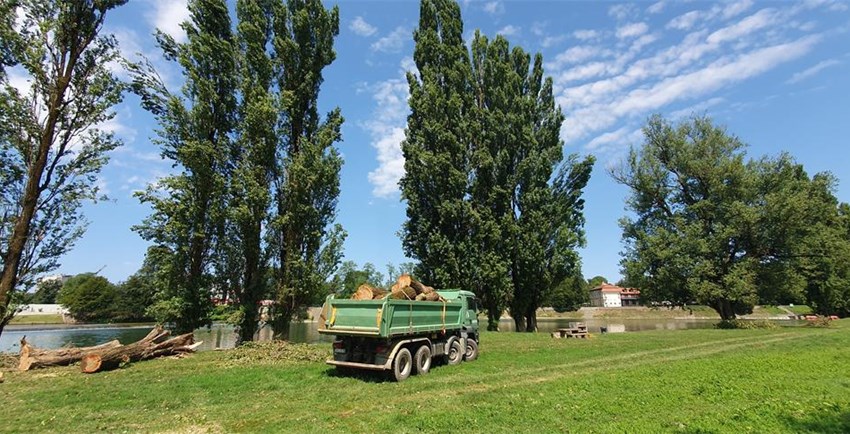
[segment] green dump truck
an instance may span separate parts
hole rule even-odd
[[[454,366],[464,360],[472,361],[478,357],[479,332],[477,314],[478,308],[474,293],[461,290],[439,290],[442,301],[416,301],[391,299],[361,300],[335,299],[332,295],[327,298],[323,311],[324,322],[320,326],[319,333],[336,336],[333,345],[333,359],[326,362],[342,370],[357,369],[389,371],[395,380],[402,381],[413,373],[424,374],[428,372],[434,359]]]

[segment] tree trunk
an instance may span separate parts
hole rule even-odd
[[[531,307],[526,315],[526,332],[537,332],[537,325],[536,308]]]
[[[21,340],[21,345],[19,365],[18,370],[23,371],[34,369],[55,366],[66,366],[78,362],[87,354],[121,346],[120,342],[116,340],[99,345],[90,347],[72,348],[65,348],[54,350],[47,350],[35,348],[28,343],[24,336]]]
[[[716,306],[715,308],[723,321],[727,321],[734,320],[736,316],[730,300],[726,299],[721,299],[716,302]]]
[[[499,324],[501,316],[501,311],[498,306],[497,302],[488,299],[487,308],[488,323],[487,327],[488,331],[499,331]]]
[[[394,299],[407,300],[414,300],[417,296],[416,292],[412,287],[408,286],[397,288],[394,286],[392,291],[390,297]]]
[[[82,357],[80,366],[83,373],[93,373],[117,368],[122,363],[132,362],[165,356],[182,354],[194,352],[201,342],[194,343],[193,334],[188,333],[157,343],[161,339],[168,336],[168,332],[157,326],[145,337],[139,341],[130,344],[88,353]]]
[[[524,316],[520,313],[511,311],[511,317],[513,318],[515,325],[515,332],[526,332],[526,322]]]

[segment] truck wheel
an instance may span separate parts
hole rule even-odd
[[[471,339],[467,339],[466,350],[464,357],[464,360],[468,361],[472,361],[477,359],[479,351],[478,350],[478,345],[476,341]]]
[[[410,376],[412,368],[412,359],[410,351],[406,348],[401,348],[396,355],[393,364],[393,375],[396,381],[402,381]]]
[[[414,358],[416,369],[417,374],[424,374],[428,373],[431,365],[431,351],[429,345],[426,344],[419,347],[415,354]]]
[[[461,342],[456,338],[449,338],[449,342],[447,344],[447,365],[456,365],[460,363],[463,359],[463,351]]]

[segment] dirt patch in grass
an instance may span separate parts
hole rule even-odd
[[[13,370],[18,366],[18,357],[12,354],[4,353],[0,353],[0,371]]]

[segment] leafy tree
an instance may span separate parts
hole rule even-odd
[[[63,285],[63,279],[50,278],[52,279],[41,279],[36,285],[36,290],[29,302],[35,304],[55,304],[57,296]]]
[[[749,310],[760,300],[775,303],[802,299],[807,289],[826,288],[825,281],[839,282],[828,264],[836,258],[836,253],[825,251],[823,235],[839,220],[837,202],[832,194],[832,175],[818,174],[811,178],[788,155],[745,162],[744,144],[705,118],[696,118],[675,126],[656,116],[645,126],[646,143],[639,149],[633,149],[624,164],[613,173],[616,180],[633,189],[627,205],[636,217],[621,220],[627,245],[622,263],[627,280],[639,287],[649,300],[688,303],[694,301],[712,306],[725,321]]]
[[[599,286],[604,283],[608,283],[608,279],[603,276],[601,276],[597,275],[587,280],[586,287],[588,291],[593,289]]]
[[[180,173],[166,177],[138,195],[141,201],[150,205],[154,213],[135,229],[145,239],[163,248],[157,251],[163,281],[158,287],[157,304],[166,315],[159,316],[173,322],[177,332],[189,331],[209,322],[212,267],[211,252],[223,232],[226,210],[226,181],[229,174],[228,160],[235,120],[237,72],[236,67],[235,42],[227,5],[224,0],[191,0],[188,5],[192,19],[183,25],[189,41],[178,44],[170,35],[157,31],[157,40],[167,59],[174,60],[183,68],[186,79],[181,95],[170,94],[149,63],[130,65],[134,78],[133,88],[142,98],[144,107],[155,115],[160,125],[157,142],[161,147],[163,157],[173,160]]]
[[[401,197],[407,202],[406,219],[401,232],[403,249],[408,256],[418,261],[416,274],[422,281],[439,288],[470,287],[471,256],[473,251],[469,234],[471,223],[471,210],[467,196],[469,189],[469,125],[472,121],[471,91],[469,58],[463,36],[463,25],[458,4],[448,0],[422,0],[420,8],[419,26],[414,32],[415,47],[414,58],[418,73],[408,72],[410,114],[408,118],[406,137],[401,146],[405,161],[405,174],[400,181]]]
[[[70,278],[63,286],[58,297],[59,303],[63,305],[75,319],[88,322],[97,321],[105,321],[111,319],[115,310],[115,305],[118,294],[116,287],[105,278],[92,273],[83,273]]]
[[[101,31],[107,12],[123,4],[126,0],[79,1],[61,0],[50,1],[4,1],[0,8],[0,123],[0,247],[0,333],[16,311],[9,306],[16,293],[27,291],[36,276],[56,268],[60,257],[72,248],[75,242],[84,232],[86,224],[79,209],[83,202],[100,198],[96,181],[97,175],[108,160],[107,153],[121,144],[113,136],[96,127],[115,116],[111,108],[121,101],[123,88],[107,66],[119,58],[116,41],[111,35],[102,35]],[[13,67],[26,74],[31,86],[28,90],[16,89],[10,83],[6,67]]]
[[[328,281],[340,262],[345,232],[339,224],[333,225],[339,193],[339,175],[343,159],[333,144],[341,139],[340,128],[344,120],[338,108],[328,113],[322,121],[318,112],[318,96],[323,79],[322,70],[337,58],[332,44],[339,31],[339,7],[327,11],[320,0],[292,0],[285,4],[276,3],[274,7],[273,36],[272,44],[275,53],[274,80],[280,92],[280,145],[277,151],[277,163],[273,176],[273,206],[275,210],[268,241],[276,262],[274,289],[276,296],[274,330],[277,337],[287,338],[293,315],[317,298],[317,294],[328,294],[331,289]]]
[[[458,3],[451,1],[422,1],[419,26],[414,35],[416,46],[414,53],[418,74],[408,73],[411,109],[406,140],[402,143],[406,173],[401,182],[402,198],[407,200],[407,218],[402,233],[405,252],[420,261],[416,272],[426,281],[440,287],[465,287],[475,290],[488,310],[488,329],[497,329],[502,310],[509,306],[520,331],[536,329],[536,310],[556,286],[581,268],[575,248],[584,243],[581,191],[589,178],[593,157],[580,161],[574,156],[564,159],[559,133],[564,117],[554,101],[551,79],[544,79],[542,55],[533,58],[519,47],[511,49],[507,40],[500,36],[491,42],[476,32],[470,55],[462,38],[463,28]]]
[[[337,296],[341,298],[346,298],[351,296],[359,286],[365,283],[378,286],[384,284],[384,278],[382,273],[378,272],[374,265],[368,262],[363,265],[362,269],[358,269],[356,263],[352,261],[346,261],[341,264],[339,269],[336,274],[335,281],[336,279]]]
[[[564,312],[577,310],[590,301],[589,293],[586,287],[586,282],[580,274],[575,274],[564,279],[548,296],[548,303],[553,307],[556,312]]]
[[[155,302],[155,297],[158,292],[157,268],[154,260],[156,256],[156,247],[148,248],[148,253],[142,266],[138,271],[116,286],[115,306],[112,315],[112,320],[119,322],[149,321],[155,318],[151,309]]]

